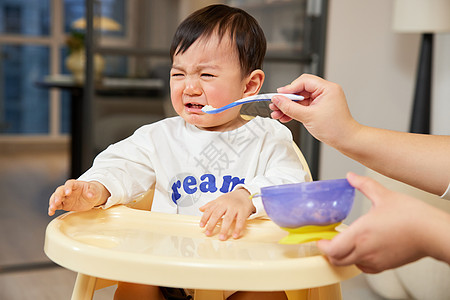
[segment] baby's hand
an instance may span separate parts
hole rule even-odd
[[[220,240],[227,240],[229,236],[229,232],[234,220],[235,222],[234,228],[232,236],[235,239],[239,238],[244,227],[247,219],[256,210],[252,202],[249,198],[250,195],[248,191],[244,189],[238,189],[221,196],[215,200],[208,203],[200,208],[203,213],[200,223],[200,227],[205,228],[205,233],[207,236],[211,236],[215,227],[220,219],[223,217],[219,237]]]
[[[84,211],[89,210],[98,205],[104,204],[110,195],[109,191],[99,182],[89,182],[73,180],[68,180],[65,184],[57,188],[50,198],[48,213],[50,216],[54,215],[56,210],[77,211]]]

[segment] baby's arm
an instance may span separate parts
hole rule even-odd
[[[203,213],[200,223],[200,227],[205,228],[205,233],[207,236],[211,236],[219,220],[222,219],[221,229],[219,235],[219,240],[228,240],[230,229],[235,221],[234,229],[232,235],[232,237],[236,239],[240,237],[245,225],[246,219],[253,213],[257,211],[249,197],[250,193],[245,189],[239,188],[217,198],[217,199],[206,204],[199,208]]]
[[[90,181],[90,182],[75,180],[69,180],[63,185],[58,187],[50,197],[48,213],[50,216],[54,215],[56,210],[77,211],[84,211],[89,210],[96,206],[104,204],[110,196],[110,192],[100,183],[96,181]]]

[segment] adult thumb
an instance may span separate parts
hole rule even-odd
[[[364,176],[360,176],[354,173],[350,172],[347,175],[347,179],[351,185],[365,195],[373,204],[377,204],[382,198],[383,200],[383,195],[387,192],[386,188],[376,181],[370,178]]]
[[[305,108],[304,106],[286,97],[281,95],[277,95],[272,98],[272,102],[276,105],[279,110],[289,117],[298,121],[302,122],[303,116],[303,111]]]

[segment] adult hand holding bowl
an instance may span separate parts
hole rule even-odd
[[[355,189],[350,185],[346,179],[338,179],[334,180],[327,180],[265,187],[261,188],[261,195],[263,204],[267,214],[277,225],[291,234],[284,238],[279,243],[294,244],[312,241],[322,239],[331,239],[338,233],[335,229],[348,215],[353,204]]]

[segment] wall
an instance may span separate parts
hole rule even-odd
[[[445,135],[450,135],[450,59],[450,34],[441,34],[436,36],[435,42],[434,57],[435,60],[433,78],[433,94],[432,101],[433,99],[432,116],[432,131],[434,134]]]
[[[402,131],[408,131],[412,102],[420,40],[420,34],[404,34],[394,33],[391,27],[392,0],[365,1],[351,0],[330,0],[327,46],[325,66],[325,78],[338,83],[344,88],[350,109],[354,118],[361,123],[376,127]],[[450,134],[450,57],[450,35],[439,34],[435,38],[433,115],[432,131],[437,134]],[[349,170],[364,175],[365,167],[349,159],[330,147],[323,144],[321,154],[321,165],[320,169],[321,179],[342,178]],[[360,202],[356,201],[355,208],[348,219],[353,220],[358,214]]]

